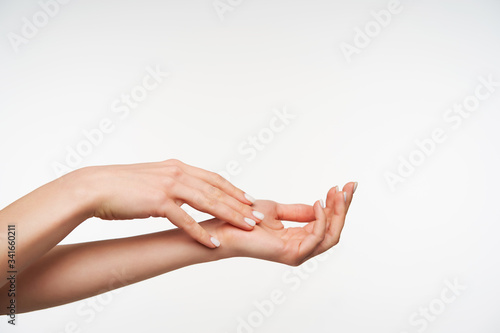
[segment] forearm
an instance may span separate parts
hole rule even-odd
[[[55,306],[79,300],[131,284],[186,266],[204,262],[212,261],[232,256],[231,248],[223,245],[216,249],[210,249],[198,243],[180,229],[174,229],[163,232],[127,238],[77,244],[57,246],[18,276],[17,301],[16,301],[18,313],[26,312]],[[201,223],[206,230],[219,237],[224,237],[217,234],[217,225],[223,223],[216,219]],[[7,291],[5,286],[0,292],[0,308],[5,309]]]
[[[9,225],[15,225],[15,264],[14,269],[19,273],[55,246],[69,233],[77,226],[92,215],[90,207],[91,203],[91,196],[81,184],[77,174],[72,173],[55,180],[31,192],[0,211],[0,287],[6,283],[7,271],[12,269],[8,265],[8,250],[7,233]]]

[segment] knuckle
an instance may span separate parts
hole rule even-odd
[[[206,184],[205,189],[206,194],[211,195],[213,195],[215,192],[216,191],[216,187],[213,186],[209,184]]]
[[[181,220],[178,226],[181,230],[182,229],[188,233],[191,233],[193,228],[193,222],[190,217],[190,216],[186,214],[182,216]]]
[[[315,233],[313,233],[310,237],[312,238],[315,244],[319,244],[322,240],[321,236]]]
[[[197,222],[193,221],[189,216],[186,216],[186,218],[184,222],[185,226],[185,231],[189,234],[194,238],[199,240],[203,239],[204,234],[204,230],[199,226]]]
[[[212,172],[211,173],[211,180],[215,186],[223,185],[226,180],[220,175],[216,173]]]
[[[317,236],[317,242],[318,244],[324,241],[324,240],[326,236],[326,235],[327,234],[323,233]]]
[[[213,196],[209,196],[201,194],[198,194],[196,197],[196,201],[202,206],[204,207],[211,208],[215,206],[217,202],[217,201]]]
[[[207,205],[210,207],[214,207],[217,205],[217,201],[218,202],[216,198],[212,196],[207,196],[205,200]]]
[[[167,194],[163,191],[155,191],[150,194],[150,198],[153,202],[154,204],[158,206],[162,206],[167,200],[168,198]]]
[[[170,174],[172,177],[176,178],[180,178],[178,177],[182,176],[183,172],[180,166],[174,165],[173,165],[168,168],[169,175]]]
[[[201,193],[197,192],[196,192],[192,195],[192,199],[195,204],[202,207],[206,205],[205,198]]]
[[[217,187],[210,185],[207,188],[206,193],[207,191],[207,195],[215,199],[215,200],[219,200],[221,199],[223,195],[222,191],[217,188]]]
[[[233,210],[232,209],[229,215],[231,220],[232,221],[236,221],[238,222],[243,221],[243,217],[237,212]]]
[[[183,224],[186,228],[186,229],[190,230],[194,228],[195,226],[194,227],[195,222],[192,220],[190,216],[186,214],[186,215],[183,216]]]
[[[175,182],[176,182],[174,178],[167,176],[168,177],[163,177],[162,181],[164,186],[169,188],[174,186]]]
[[[240,211],[242,216],[253,216],[253,209],[249,206],[245,204],[241,203],[241,205],[239,202],[237,210],[239,213]]]
[[[165,161],[165,164],[175,166],[179,166],[183,163],[180,160],[176,159],[169,159]]]

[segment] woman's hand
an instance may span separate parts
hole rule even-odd
[[[310,258],[327,250],[338,243],[346,215],[356,183],[348,183],[340,193],[335,187],[328,192],[325,209],[317,202],[312,206],[299,204],[285,205],[270,201],[256,201],[254,207],[267,215],[251,232],[247,232],[217,218],[199,223],[207,230],[221,239],[222,246],[214,251],[198,243],[184,230],[176,228],[161,232],[125,238],[57,246],[49,251],[19,274],[16,301],[18,313],[56,306],[88,297],[191,265],[237,256],[253,257],[297,266]],[[154,175],[150,165],[138,166],[113,167],[95,171],[103,185],[118,187],[108,191],[117,195],[117,202],[110,201],[110,208],[117,209],[115,205],[125,200],[125,209],[115,211],[120,213],[120,218],[135,217],[144,203],[134,208],[132,199],[145,200],[142,191],[154,188],[148,175]],[[7,314],[8,304],[7,283],[0,291],[0,314]],[[35,200],[42,200],[54,190],[61,191],[61,186],[50,186],[35,193]],[[304,227],[284,228],[282,220],[307,222]],[[44,236],[45,240],[65,226],[64,222]],[[124,179],[120,182],[111,182],[104,177],[109,171],[114,173],[113,179]],[[73,197],[62,205],[61,209],[75,201]],[[29,207],[34,203],[30,201],[17,203]],[[23,235],[40,225],[32,224]],[[136,184],[133,179],[143,179],[144,184]],[[62,185],[72,185],[65,182],[76,178],[63,179]],[[123,192],[129,190],[138,192],[131,195]],[[158,179],[164,176],[164,172],[159,172]],[[39,242],[30,241],[35,247]]]
[[[164,217],[183,230],[194,239],[208,247],[214,248],[220,245],[219,241],[213,237],[179,206],[186,203],[196,209],[210,214],[223,221],[227,222],[238,229],[248,231],[253,229],[255,224],[264,218],[263,214],[255,210],[250,206],[254,199],[233,185],[218,174],[188,165],[177,160],[168,160],[163,162],[124,165],[89,167],[76,171],[77,177],[85,186],[90,195],[97,193],[93,206],[93,216],[108,220],[119,219],[129,219],[155,217]]]
[[[257,200],[252,206],[265,214],[265,217],[252,233],[246,233],[225,223],[221,223],[215,230],[223,241],[224,245],[231,248],[231,256],[240,256],[251,257],[278,262],[290,265],[296,266],[317,255],[329,249],[338,243],[348,209],[357,183],[347,183],[342,191],[338,191],[338,187],[331,188],[327,195],[325,209],[318,200],[313,206],[301,204],[280,204],[273,201],[263,200]],[[285,228],[281,220],[300,222],[309,222],[303,227]]]

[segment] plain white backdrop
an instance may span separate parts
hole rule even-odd
[[[232,182],[255,197],[287,203],[311,203],[325,196],[329,187],[359,181],[340,244],[319,259],[297,268],[250,259],[240,258],[188,267],[94,298],[46,310],[19,315],[15,329],[0,317],[1,332],[295,332],[389,333],[444,332],[500,332],[500,291],[498,262],[500,222],[498,199],[500,80],[500,2],[496,1],[323,1],[202,0],[194,1],[43,1],[0,1],[0,208],[56,177],[62,165],[72,169],[90,165],[155,161],[173,158],[216,172],[227,171]],[[71,243],[136,235],[173,228],[167,220],[107,221],[87,220],[62,242]],[[107,132],[100,136],[94,131],[105,121]],[[291,115],[275,123],[276,113]],[[272,293],[281,295],[278,302],[271,305]],[[141,86],[148,76],[149,91]],[[133,96],[128,107],[125,95]]]

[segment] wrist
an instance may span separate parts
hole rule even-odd
[[[67,193],[68,197],[72,203],[75,203],[74,209],[75,211],[75,215],[81,216],[82,218],[87,219],[94,216],[94,213],[99,201],[98,194],[92,180],[93,177],[91,168],[85,167],[87,168],[78,169],[63,176],[56,180],[61,193]]]
[[[216,238],[220,243],[220,247],[213,249],[208,249],[214,257],[213,260],[217,260],[235,257],[239,256],[236,250],[235,245],[225,231],[228,226],[227,223],[216,218],[215,218],[201,222],[200,224],[211,236]]]

